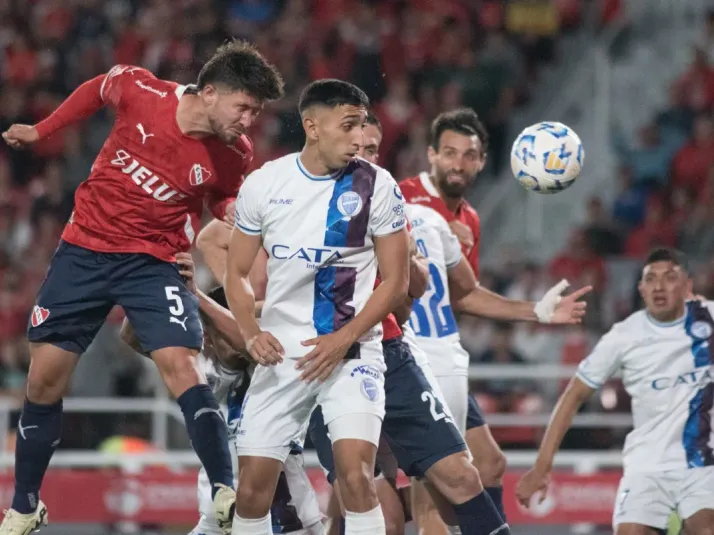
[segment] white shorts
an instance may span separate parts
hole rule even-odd
[[[445,400],[446,404],[460,433],[465,436],[467,419],[469,387],[467,376],[461,374],[459,375],[437,375],[436,378],[442,395],[442,399]]]
[[[660,529],[666,529],[671,512],[677,511],[681,519],[687,519],[702,509],[714,509],[714,466],[698,468],[653,472],[626,473],[621,480],[613,513],[613,527],[623,523],[632,523]]]
[[[304,469],[302,455],[290,454],[286,460],[283,468],[284,478],[281,476],[271,510],[273,515],[273,524],[283,522],[281,533],[291,533],[295,535],[324,535],[322,516],[316,495],[309,479]],[[216,522],[211,492],[211,487],[205,470],[201,468],[198,478],[198,496],[200,519],[195,528],[191,531],[190,535],[223,535]]]
[[[385,367],[380,345],[374,346],[361,345],[361,359],[343,361],[324,384],[317,381],[308,384],[300,379],[302,371],[295,369],[296,359],[286,359],[279,365],[273,367],[257,366],[244,401],[237,439],[237,451],[239,456],[256,456],[274,458],[284,462],[294,441],[301,442],[305,435],[310,415],[317,404],[321,405],[325,424],[329,425],[335,420],[343,416],[354,418],[361,414],[369,416],[370,421],[376,416],[379,421],[383,420],[385,407],[384,382]],[[355,425],[351,436],[335,436],[335,430],[330,428],[332,442],[344,438],[353,438],[367,440],[378,446],[379,434],[364,431],[375,426]]]

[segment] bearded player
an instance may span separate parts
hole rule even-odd
[[[427,152],[432,171],[399,182],[407,203],[429,206],[444,218],[461,243],[463,253],[478,280],[480,221],[477,213],[463,196],[486,164],[488,144],[488,135],[484,126],[473,110],[462,108],[440,114],[433,122],[431,128],[431,142]],[[474,398],[468,393],[460,399],[448,399],[449,391],[442,387],[451,411],[457,419],[463,422],[465,413],[466,441],[485,488],[504,519],[502,500],[502,478],[506,465],[505,457],[493,438]],[[451,371],[434,369],[437,378],[449,376]],[[482,288],[480,293],[489,292]]]
[[[221,47],[202,69],[194,87],[159,79],[141,67],[119,65],[79,86],[51,116],[35,125],[13,125],[2,137],[13,149],[26,147],[90,116],[107,105],[116,112],[115,123],[86,180],[77,188],[74,210],[40,289],[28,329],[31,358],[26,399],[20,421],[15,460],[15,495],[0,529],[0,534],[24,535],[47,523],[47,509],[38,497],[43,478],[61,434],[62,400],[78,358],[88,347],[115,304],[123,307],[144,351],[152,356],[168,388],[181,407],[190,439],[211,483],[216,518],[222,530],[229,533],[234,502],[233,475],[226,428],[215,399],[196,365],[196,356],[203,342],[197,298],[189,291],[175,263],[175,252],[188,251],[206,201],[214,217],[231,219],[235,196],[252,156],[252,145],[245,133],[265,103],[281,97],[284,85],[278,72],[249,44],[234,41]]]

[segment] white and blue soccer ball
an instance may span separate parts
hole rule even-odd
[[[528,127],[519,134],[514,143],[511,152],[511,166],[513,174],[522,186],[528,190],[543,194],[552,194],[560,192],[572,185],[581,172],[584,160],[584,151],[581,140],[572,129],[559,122],[541,122]]]

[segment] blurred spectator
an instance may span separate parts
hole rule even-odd
[[[619,170],[619,185],[620,189],[614,201],[612,210],[614,222],[624,230],[629,230],[639,225],[643,221],[646,207],[647,197],[646,191],[644,187],[639,187],[634,184],[632,169],[622,164]]]
[[[682,144],[691,134],[696,114],[694,110],[689,106],[686,93],[681,85],[677,84],[671,84],[669,92],[669,107],[659,113],[656,119],[656,123],[663,135],[669,137],[675,136],[678,138],[675,142],[681,140]]]
[[[697,191],[702,188],[706,180],[709,169],[714,163],[714,125],[710,116],[704,114],[697,117],[694,126],[692,139],[676,153],[672,165],[672,182],[675,186],[687,188]]]
[[[584,223],[583,228],[589,247],[596,255],[605,257],[620,254],[622,246],[620,237],[615,230],[614,225],[608,213],[605,208],[602,200],[598,197],[593,197],[587,202],[586,215],[586,219]]]
[[[664,247],[675,247],[677,240],[677,233],[671,221],[666,217],[664,207],[662,202],[655,199],[649,205],[646,215],[645,221],[628,236],[625,246],[625,254],[634,259],[642,259],[650,249],[661,246]]]
[[[606,273],[604,260],[595,254],[590,247],[585,232],[581,229],[576,229],[571,235],[566,246],[561,253],[552,260],[549,267],[549,273],[552,280],[556,282],[561,279],[567,279],[573,287],[592,285],[596,292],[602,291],[606,282]]]
[[[657,124],[653,123],[641,128],[639,134],[639,142],[636,148],[632,148],[619,132],[613,136],[614,148],[618,155],[622,164],[629,166],[632,170],[633,179],[636,186],[659,187],[666,185],[670,166],[673,157],[679,146],[679,140],[663,138]]]
[[[708,12],[703,30],[698,43],[698,47],[706,54],[709,61],[714,61],[714,9],[710,9]]]
[[[704,111],[711,109],[714,104],[714,70],[711,68],[710,61],[705,52],[699,48],[693,49],[693,60],[689,70],[683,74],[677,82],[684,93],[688,105],[697,112]]]
[[[491,335],[489,347],[480,355],[475,360],[480,363],[487,364],[514,365],[527,363],[526,359],[513,348],[513,324],[504,322],[496,322]],[[537,385],[531,380],[492,379],[481,383],[475,383],[478,390],[496,397],[504,398],[510,395],[518,395],[528,392],[537,392]]]

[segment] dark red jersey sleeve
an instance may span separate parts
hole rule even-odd
[[[103,107],[104,103],[100,95],[100,89],[106,75],[100,75],[82,84],[48,117],[35,125],[41,140],[68,126],[87,119]]]

